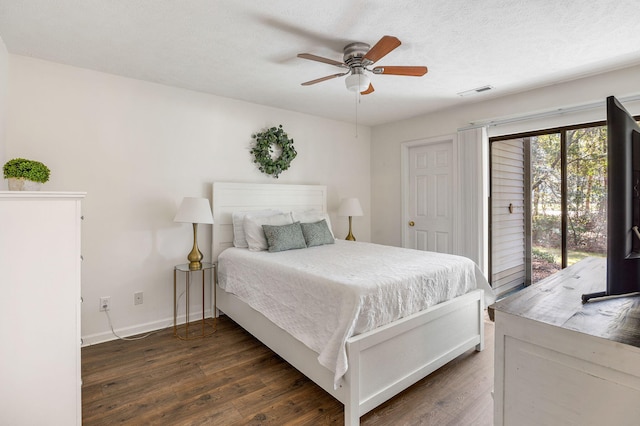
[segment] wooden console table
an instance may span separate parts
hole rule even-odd
[[[582,305],[581,294],[605,290],[606,259],[588,258],[491,306],[495,316],[494,425],[508,425],[636,425],[640,424],[640,296],[595,299]]]

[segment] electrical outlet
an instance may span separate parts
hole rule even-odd
[[[139,305],[143,304],[143,292],[138,292],[134,293],[134,305]]]
[[[110,296],[105,296],[107,297],[100,297],[100,301],[99,310],[102,311],[106,311],[110,310]]]

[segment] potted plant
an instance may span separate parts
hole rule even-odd
[[[9,179],[9,190],[28,191],[39,190],[41,184],[49,181],[50,172],[49,168],[41,162],[20,158],[17,158],[8,161],[3,165],[4,178]]]

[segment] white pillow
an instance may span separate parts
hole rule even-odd
[[[317,210],[309,210],[305,211],[291,211],[292,218],[294,222],[307,223],[315,223],[320,221],[324,219],[326,221],[328,228],[331,233],[332,237],[335,238],[332,229],[330,218],[328,214],[324,212]]]
[[[232,213],[232,218],[234,237],[233,241],[234,247],[248,248],[248,244],[246,238],[244,230],[244,219],[247,214],[250,214],[257,217],[264,216],[269,216],[282,213],[282,211],[276,210],[268,209],[266,210],[245,211],[235,212]]]
[[[249,250],[252,251],[260,251],[269,249],[262,225],[280,226],[294,223],[290,213],[281,213],[276,215],[264,216],[255,216],[252,214],[247,214],[244,219],[244,231]]]

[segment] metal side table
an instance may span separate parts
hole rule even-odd
[[[191,270],[188,263],[174,266],[174,336],[183,340],[189,340],[207,337],[212,335],[216,331],[215,298],[214,292],[214,305],[212,308],[213,318],[205,319],[205,298],[206,281],[205,276],[208,270],[209,278],[208,282],[210,290],[215,292],[215,282],[212,286],[212,276],[215,276],[215,271],[216,265],[213,263],[207,263],[203,262],[201,269],[195,270]],[[202,319],[195,321],[190,321],[190,286],[192,278],[192,274],[200,274],[202,279]],[[177,291],[178,271],[184,275],[185,289],[185,320],[184,324],[178,325],[178,308]],[[198,331],[198,322],[200,326]]]

